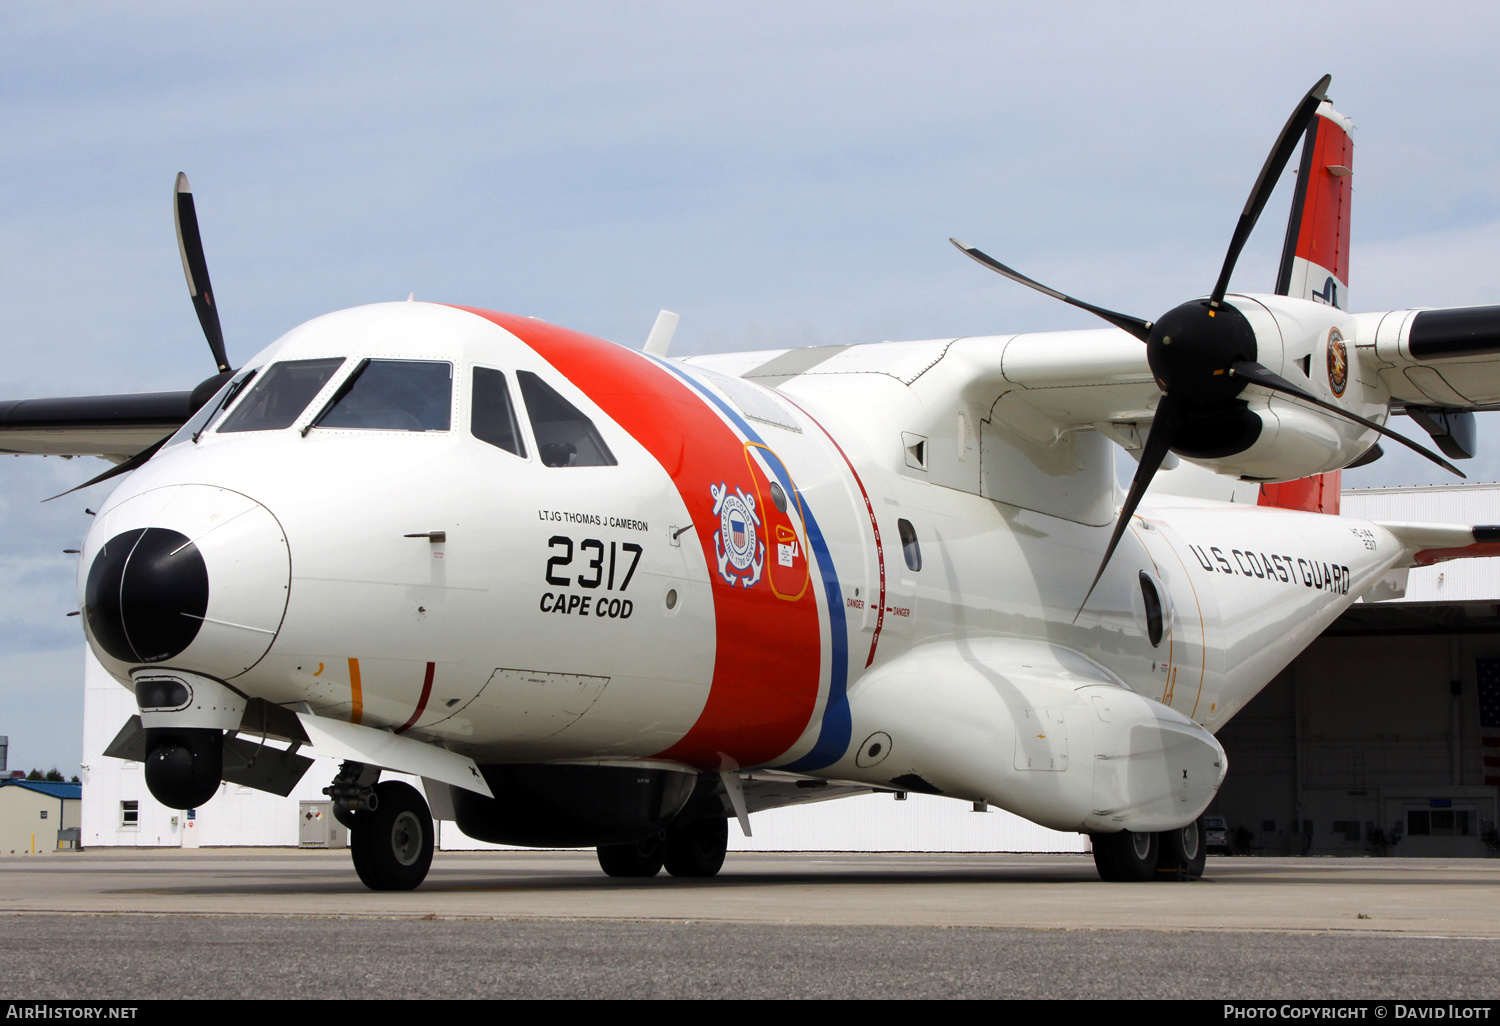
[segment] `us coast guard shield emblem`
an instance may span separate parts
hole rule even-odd
[[[756,529],[762,522],[755,509],[756,499],[738,487],[732,493],[725,482],[709,488],[714,501],[713,514],[720,519],[720,528],[713,537],[719,573],[722,579],[732,586],[737,582],[746,588],[752,587],[760,580],[764,568],[765,546],[758,538]]]

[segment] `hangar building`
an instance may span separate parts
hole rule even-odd
[[[64,848],[77,848],[80,822],[81,784],[7,778],[0,781],[0,855],[39,854]]]

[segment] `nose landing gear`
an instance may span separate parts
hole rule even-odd
[[[401,781],[376,782],[379,769],[345,761],[333,784],[324,790],[333,800],[335,817],[349,829],[352,860],[360,880],[373,891],[412,890],[421,884],[429,871],[435,847],[435,831],[427,801],[417,789]]]
[[[434,852],[433,822],[425,799],[413,786],[398,781],[386,781],[374,786],[379,805],[372,811],[355,813],[351,845],[354,866],[361,880],[372,890],[413,890],[422,883],[429,870]]]

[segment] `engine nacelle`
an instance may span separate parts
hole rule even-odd
[[[1195,452],[1191,431],[1181,433],[1185,444],[1175,447],[1181,456],[1218,473],[1263,482],[1291,481],[1347,467],[1372,447],[1379,434],[1356,423],[1286,397],[1252,387],[1241,393],[1232,410],[1225,411],[1225,421],[1233,420],[1236,431],[1216,430],[1210,440],[1219,446]],[[1232,296],[1229,301],[1247,318],[1256,335],[1257,360],[1270,370],[1321,399],[1340,406],[1354,414],[1383,424],[1389,415],[1390,395],[1375,370],[1360,365],[1357,346],[1361,320],[1334,307],[1280,296]]]

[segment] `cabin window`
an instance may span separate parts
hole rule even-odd
[[[120,801],[120,826],[127,828],[138,827],[138,800]]]
[[[518,371],[517,377],[543,464],[549,467],[615,466],[617,462],[590,419],[543,381],[538,375],[525,371]]]
[[[294,423],[311,401],[344,362],[343,357],[311,360],[285,361],[271,365],[237,404],[217,430],[219,434],[236,432],[284,429]]]
[[[1138,575],[1145,607],[1148,638],[1153,647],[1160,646],[1164,633],[1164,607],[1160,596],[1154,583],[1148,574],[1143,571]]]
[[[497,370],[476,366],[473,371],[471,417],[471,433],[480,440],[525,458],[526,452],[504,374]]]
[[[920,570],[922,566],[922,560],[919,544],[915,530],[911,522],[905,519],[898,519],[898,529],[905,562],[909,569],[915,572]]]
[[[452,385],[453,366],[449,362],[381,359],[366,359],[344,382],[313,425],[320,428],[353,429],[422,432],[449,430],[451,425]]]

